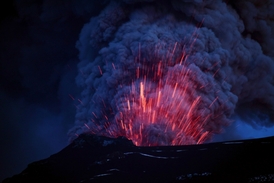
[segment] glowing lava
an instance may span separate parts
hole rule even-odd
[[[200,108],[201,96],[195,96],[195,86],[191,81],[195,76],[189,68],[184,64],[187,57],[183,52],[179,59],[172,59],[177,43],[175,45],[171,55],[165,56],[167,60],[149,64],[144,60],[137,64],[142,65],[136,69],[136,77],[128,89],[128,94],[121,97],[117,103],[117,108],[119,112],[116,116],[116,121],[121,131],[120,135],[124,136],[133,141],[134,145],[141,146],[170,145],[179,145],[198,144],[202,143],[210,138],[212,134],[204,127],[209,123],[210,115],[205,112],[201,112],[201,110],[208,110]],[[201,88],[205,86],[198,86]],[[199,114],[205,114],[204,116]],[[216,98],[213,102],[217,100]]]

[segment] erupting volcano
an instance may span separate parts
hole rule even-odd
[[[91,18],[90,22],[83,27],[77,46],[80,52],[79,74],[76,81],[83,89],[76,116],[76,123],[69,133],[72,140],[82,133],[89,133],[103,135],[110,137],[125,136],[139,146],[180,145],[199,144],[210,141],[211,137],[215,134],[221,133],[237,116],[252,124],[259,124],[265,126],[271,126],[273,116],[271,112],[273,108],[273,61],[271,57],[272,53],[267,47],[269,42],[260,45],[260,41],[265,39],[256,37],[251,30],[255,29],[263,36],[268,24],[262,24],[263,29],[252,27],[245,14],[234,7],[248,6],[250,2],[229,3],[221,1],[185,1],[173,0],[169,2],[161,1],[147,1],[111,1],[98,15]],[[259,4],[253,4],[259,8],[264,8]],[[255,92],[259,88],[265,88],[259,92]],[[252,113],[255,107],[257,114]],[[271,21],[266,18],[265,22]],[[268,108],[262,106],[272,106]],[[264,116],[263,120],[260,116]]]
[[[162,44],[154,47],[153,51],[144,50],[145,58],[142,58],[141,46],[139,44],[138,55],[134,58],[133,68],[136,68],[135,75],[129,78],[124,78],[118,86],[118,90],[124,91],[115,96],[115,108],[116,112],[112,122],[109,122],[107,111],[106,103],[103,99],[104,108],[101,112],[106,120],[103,129],[100,125],[90,128],[87,122],[83,125],[92,133],[102,134],[110,137],[124,136],[133,141],[134,145],[141,146],[178,145],[200,144],[210,139],[213,133],[219,133],[225,125],[229,122],[225,117],[229,114],[226,110],[228,107],[223,103],[219,102],[219,97],[218,93],[222,93],[220,89],[214,91],[214,97],[210,99],[203,92],[213,87],[214,83],[213,78],[217,77],[221,78],[218,74],[218,61],[210,68],[206,68],[206,72],[210,75],[211,81],[201,77],[200,69],[194,66],[189,59],[190,54],[187,53],[186,46],[191,48],[195,42],[184,43],[184,45],[180,45],[176,42],[172,48],[167,47],[167,52],[163,55],[159,54],[163,48],[166,49]],[[98,116],[94,111],[92,113],[95,119],[91,120],[96,124]],[[104,74],[100,66],[97,66],[100,74]],[[113,71],[118,67],[111,63]],[[192,37],[196,39],[194,33]],[[213,105],[217,106],[214,110]],[[113,111],[112,107],[109,111]]]
[[[58,163],[53,155],[45,169],[43,160],[40,169],[35,166],[29,168],[35,177],[38,169],[45,173],[37,182],[57,182],[43,179],[50,171],[53,176],[65,173],[61,176],[78,177],[77,182],[92,182],[91,177],[100,181],[110,174],[117,175],[121,181],[115,181],[111,176],[105,180],[112,182],[125,182],[124,177],[131,177],[128,182],[132,182],[141,175],[145,176],[150,175],[152,180],[139,182],[161,182],[161,174],[169,183],[170,177],[180,180],[196,173],[202,175],[207,172],[220,176],[225,182],[230,175],[246,177],[255,177],[259,175],[268,175],[274,177],[272,165],[272,150],[273,138],[256,141],[256,138],[274,136],[274,0],[60,0],[11,0],[2,2],[0,22],[0,76],[0,98],[2,106],[0,111],[1,127],[1,153],[0,179],[19,172],[30,162],[49,156],[69,144],[68,148],[58,156]],[[29,172],[22,172],[23,182],[31,182],[24,178]],[[233,173],[222,176],[228,172],[227,166]],[[242,170],[249,172],[242,176]]]

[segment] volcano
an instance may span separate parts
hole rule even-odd
[[[191,182],[239,182],[243,183],[274,182],[274,162],[273,153],[274,137],[270,137],[257,139],[238,141],[230,141],[197,145],[140,147],[136,146],[129,140],[123,137],[111,138],[87,134],[82,134],[69,145],[59,152],[52,155],[48,158],[29,164],[28,167],[19,174],[4,180],[3,183],[32,182],[64,182],[68,183],[111,182]]]

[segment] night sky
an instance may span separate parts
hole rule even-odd
[[[215,91],[220,91],[219,102],[211,112],[216,112],[225,105],[228,112],[218,120],[229,120],[233,122],[229,127],[224,128],[223,133],[213,136],[213,141],[219,141],[263,137],[274,135],[274,50],[274,6],[273,1],[246,0],[236,1],[209,1],[196,0],[192,2],[188,0],[173,0],[171,4],[161,1],[157,3],[152,0],[124,0],[122,4],[107,0],[70,0],[66,1],[44,0],[13,0],[5,4],[1,1],[0,50],[0,136],[0,180],[21,172],[30,163],[47,157],[59,151],[69,143],[69,139],[77,138],[72,134],[79,134],[87,131],[84,124],[93,127],[91,111],[98,111],[102,104],[88,102],[103,98],[107,105],[113,107],[113,98],[121,103],[125,101],[116,99],[128,90],[124,88],[118,90],[118,85],[115,81],[135,74],[130,72],[132,56],[138,52],[138,43],[142,43],[142,51],[151,49],[159,40],[171,44],[180,36],[191,34],[197,24],[203,21],[201,31],[197,33],[202,36],[193,47],[195,53],[188,49],[193,56],[187,62],[196,64],[201,76],[206,78],[215,85],[212,89],[197,91],[196,95],[215,95]],[[197,61],[201,55],[206,55],[209,63],[213,58],[222,59],[223,54],[226,61],[219,66],[218,80],[206,74],[214,71],[205,71],[204,66]],[[108,59],[119,68],[115,72],[105,63]],[[102,67],[104,73],[101,78],[98,64]],[[98,124],[104,125],[99,115]],[[217,85],[226,81],[228,86]],[[229,96],[229,101],[222,100],[225,96]],[[204,105],[213,101],[203,100]],[[210,49],[215,49],[215,56],[211,53]],[[132,52],[123,51],[130,47]],[[108,114],[110,119],[114,118],[112,114]],[[168,32],[173,25],[173,32]],[[128,81],[122,81],[125,86]],[[210,62],[206,67],[210,69]],[[136,30],[140,31],[137,35]],[[157,40],[154,35],[158,36]]]

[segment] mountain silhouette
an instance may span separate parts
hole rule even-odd
[[[245,183],[270,182],[274,182],[274,137],[237,141],[231,141],[198,145],[180,146],[137,147],[129,140],[123,137],[115,138],[111,138],[87,134],[82,134],[69,145],[59,152],[52,155],[48,158],[29,164],[28,167],[19,174],[4,180],[3,183],[34,182],[39,183],[44,182],[77,183],[110,182],[180,182],[184,183],[217,182],[227,182],[231,183],[238,182]]]

